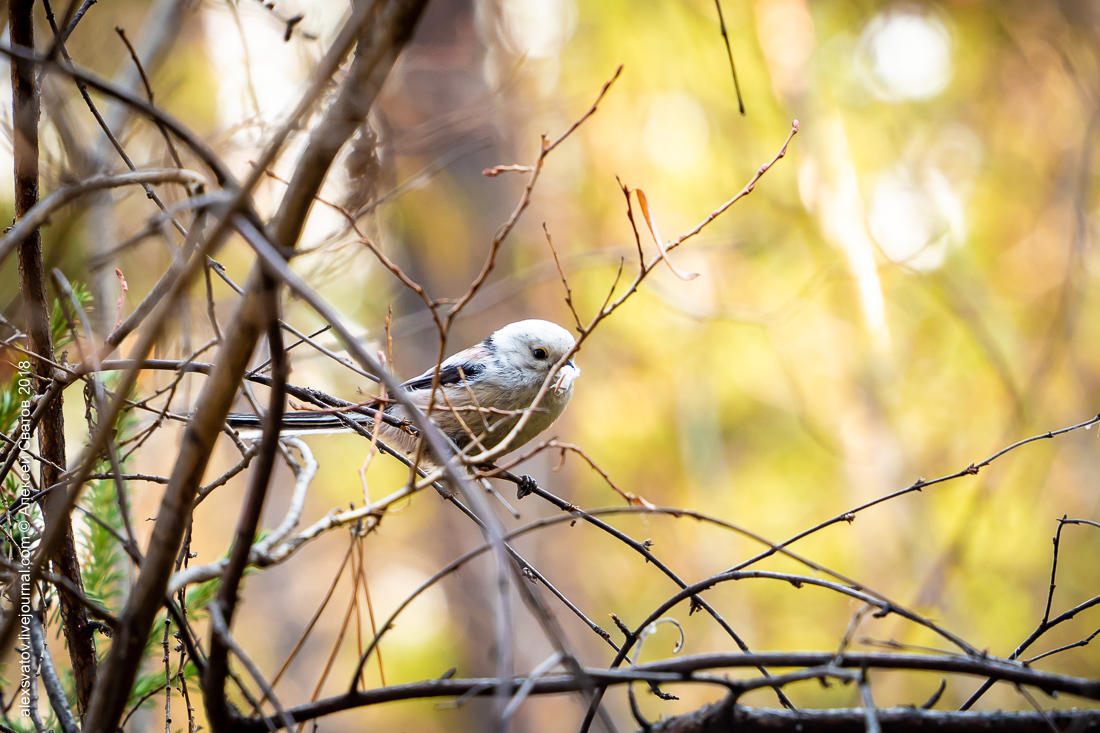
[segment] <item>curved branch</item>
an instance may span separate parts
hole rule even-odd
[[[696,675],[705,670],[760,667],[777,668],[820,668],[811,678],[827,675],[834,669],[875,669],[929,671],[993,678],[1006,682],[1034,687],[1050,694],[1063,693],[1100,701],[1100,681],[1042,672],[996,658],[886,653],[848,653],[838,656],[832,652],[788,652],[732,653],[694,655],[642,664],[623,670],[585,669],[597,689],[639,681],[719,684],[736,691],[742,685],[749,689],[798,681],[808,676],[798,674],[766,680],[732,680]],[[469,695],[486,696],[503,683],[511,694],[525,686],[528,677],[506,679],[439,679],[352,692],[289,709],[285,712],[298,723],[346,710],[393,701]],[[582,683],[573,675],[547,675],[536,679],[527,691],[531,695],[557,694],[582,690]],[[280,719],[270,717],[242,719],[238,724],[240,733],[259,733],[282,724]]]
[[[226,186],[234,180],[229,170],[214,151],[181,122],[165,111],[149,103],[137,95],[76,66],[51,60],[47,57],[24,48],[0,45],[0,54],[40,65],[48,71],[56,71],[88,85],[97,91],[116,100],[140,113],[154,123],[165,128],[178,138],[211,170],[218,185]]]
[[[318,469],[318,464],[306,445],[296,438],[281,438],[282,442],[295,446],[305,458],[306,466],[299,470],[290,506],[284,519],[277,528],[263,539],[252,546],[249,556],[249,564],[265,566],[276,564],[292,554],[291,549],[278,554],[271,550],[281,542],[299,522],[307,491]],[[190,584],[207,581],[220,576],[224,571],[228,563],[228,558],[213,563],[191,566],[176,572],[171,578],[168,585],[168,592],[173,595]]]
[[[909,493],[920,491],[926,487],[960,478],[969,475],[974,475],[1000,457],[1024,445],[1081,429],[1087,429],[1100,421],[1100,413],[1090,419],[1074,425],[1040,434],[1014,443],[996,452],[979,463],[972,463],[962,470],[931,480],[919,479],[909,486],[863,504],[822,522],[780,543],[772,549],[763,552],[730,568],[730,571],[741,570],[773,555],[778,551],[820,530],[837,523],[853,521],[856,514],[877,505]]]
[[[206,183],[206,179],[198,173],[181,169],[154,169],[115,175],[105,175],[92,177],[79,182],[62,186],[40,201],[22,217],[0,240],[0,263],[33,231],[46,224],[53,213],[63,206],[82,196],[98,191],[132,185],[144,185],[171,182],[176,182],[185,185],[202,185]]]
[[[85,726],[93,731],[114,729],[124,710],[126,698],[144,656],[144,643],[166,590],[183,537],[192,504],[218,434],[263,326],[259,286],[263,278],[255,270],[246,294],[226,333],[225,346],[215,369],[198,400],[196,411],[184,434],[180,453],[160,506],[147,553],[147,560],[120,617],[120,630],[103,665],[102,676],[91,701]],[[314,74],[314,80],[291,115],[267,145],[245,183],[234,191],[234,196],[188,270],[181,275],[174,292],[186,287],[197,271],[201,255],[227,238],[233,213],[247,207],[248,194],[291,133],[317,101],[353,43],[362,37],[365,22],[371,19],[366,1],[359,1]],[[390,5],[398,9],[392,25],[380,22],[371,25],[371,32],[384,37],[388,34],[408,38],[400,23],[410,19],[401,12],[412,10],[411,23],[415,23],[424,0],[393,1]],[[276,219],[277,243],[291,245],[296,242],[305,217],[287,216],[285,207],[296,205],[285,200]],[[133,353],[142,360],[151,350],[159,320],[145,333]],[[102,443],[101,432],[111,429],[121,407],[117,400],[91,444]],[[358,87],[361,95],[368,92],[359,85],[364,80],[352,70],[345,86]],[[323,164],[326,170],[331,163],[304,154],[298,166]],[[127,373],[119,390],[124,395],[133,383],[133,371]],[[308,176],[319,186],[324,176],[312,170]],[[314,191],[294,191],[311,201]],[[82,465],[77,479],[88,472]],[[251,215],[238,218],[253,222]]]

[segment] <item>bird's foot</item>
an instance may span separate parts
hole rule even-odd
[[[526,496],[532,493],[538,489],[538,485],[534,478],[525,474],[518,476],[517,489],[517,499],[522,499]]]
[[[539,487],[535,479],[529,475],[518,475],[506,470],[502,470],[491,464],[487,464],[480,467],[480,469],[486,472],[492,472],[491,476],[514,483],[517,487],[517,499],[522,499],[528,495],[537,491]]]

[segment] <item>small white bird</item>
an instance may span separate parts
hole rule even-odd
[[[439,365],[439,380],[431,413],[432,421],[461,449],[476,441],[475,451],[491,449],[505,438],[532,404],[543,384],[550,378],[553,383],[507,448],[511,450],[519,448],[551,425],[561,414],[572,395],[574,382],[581,372],[571,359],[554,372],[554,366],[575,346],[575,338],[566,330],[550,321],[531,319],[509,324],[474,346],[452,355]],[[348,429],[340,419],[330,414],[305,411],[284,414],[282,434],[312,433]],[[433,378],[436,370],[432,368],[401,386],[418,408],[426,410],[431,399]],[[418,437],[389,423],[381,423],[379,438],[407,454],[415,452]],[[227,420],[229,425],[253,434],[261,424],[255,415],[231,414]],[[405,408],[392,403],[385,408],[386,414],[400,420],[407,419]],[[348,412],[343,415],[371,427],[374,421],[362,413]]]

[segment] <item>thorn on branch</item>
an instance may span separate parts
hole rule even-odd
[[[965,473],[969,475],[975,475],[979,473],[979,468],[976,464],[972,463],[965,469]],[[1049,433],[1047,437],[1052,437]]]
[[[656,683],[650,683],[650,691],[658,698],[665,701],[675,701],[681,699],[673,694],[664,692],[658,687]]]
[[[633,642],[635,637],[633,633],[621,620],[615,613],[611,613],[610,616],[616,626],[628,642]]]
[[[920,705],[920,709],[925,710],[929,710],[934,707],[941,697],[947,686],[946,678],[942,678],[937,689],[924,704]]]

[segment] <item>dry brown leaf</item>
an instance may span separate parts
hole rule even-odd
[[[631,505],[644,507],[649,510],[653,510],[658,507],[643,497],[631,492],[625,492],[624,496]]]
[[[696,272],[684,272],[675,267],[669,258],[650,211],[647,199],[642,189],[636,188],[635,190],[641,210],[645,219],[651,234],[655,242],[661,257],[672,273],[681,280],[688,281],[692,280],[700,275]]]

